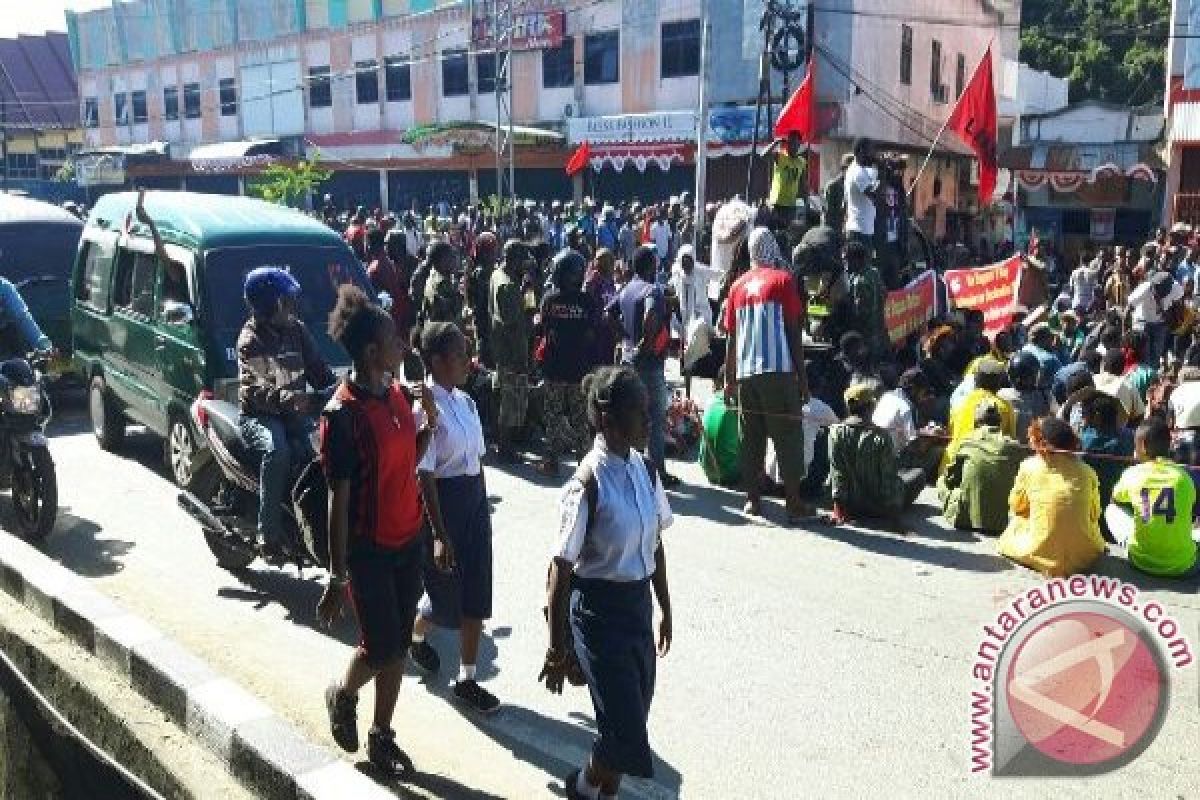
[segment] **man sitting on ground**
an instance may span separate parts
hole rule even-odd
[[[888,434],[870,422],[876,404],[875,387],[865,384],[855,384],[846,390],[845,401],[849,415],[844,422],[831,426],[829,436],[830,481],[832,490],[833,512],[829,520],[834,524],[844,524],[856,519],[873,518],[886,520],[894,530],[902,530],[900,518],[903,511],[914,503],[926,481],[924,471],[918,468],[901,471],[892,440]]]
[[[1021,463],[1027,453],[1017,441],[1003,432],[1000,409],[993,403],[982,403],[975,407],[975,428],[961,444],[953,461],[940,481],[938,487],[946,520],[957,529],[977,530],[997,535],[1003,531],[1008,522],[1008,499]]]
[[[1159,577],[1183,577],[1197,572],[1197,547],[1192,536],[1192,521],[1197,491],[1187,471],[1170,460],[1170,430],[1161,419],[1151,418],[1138,427],[1135,439],[1135,454],[1140,463],[1127,469],[1113,491],[1112,500],[1132,511],[1133,531],[1127,545],[1127,552],[1130,562],[1136,569]]]

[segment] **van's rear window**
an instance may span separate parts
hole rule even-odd
[[[206,312],[219,341],[232,344],[250,314],[243,297],[244,276],[257,267],[276,266],[286,268],[303,287],[299,305],[300,316],[314,335],[321,336],[326,328],[328,316],[335,303],[337,288],[343,283],[352,282],[370,292],[370,287],[361,264],[343,248],[302,246],[265,246],[217,249],[206,252],[203,274]]]

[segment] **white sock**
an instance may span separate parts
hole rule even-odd
[[[599,800],[600,796],[600,788],[591,784],[587,778],[587,770],[585,766],[579,772],[576,784],[576,790],[580,796],[588,800]]]
[[[474,681],[476,674],[476,667],[473,663],[469,665],[465,663],[461,665],[460,676],[459,681]]]

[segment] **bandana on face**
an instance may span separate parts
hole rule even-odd
[[[762,227],[757,227],[751,233],[749,239],[749,251],[751,264],[755,267],[775,267],[784,261],[777,241],[769,229]]]

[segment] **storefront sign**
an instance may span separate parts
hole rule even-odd
[[[986,332],[995,333],[1010,325],[1013,314],[1022,258],[1018,255],[986,267],[971,269],[949,270],[944,274],[951,305],[958,309],[977,309],[983,312]]]
[[[90,154],[78,156],[75,161],[75,170],[77,184],[82,187],[109,186],[120,186],[124,184],[126,179],[125,162],[125,154],[109,153],[102,154]]]
[[[558,47],[562,44],[565,27],[565,12],[561,10],[523,10],[520,3],[516,3],[512,15],[512,49],[517,50],[532,50]],[[495,39],[494,33],[496,20],[492,15],[479,16],[474,19],[473,32],[474,43],[477,48],[485,48],[494,47]],[[499,29],[504,30],[509,26],[503,16],[499,20]]]
[[[694,142],[696,135],[696,114],[690,111],[647,114],[636,114],[596,117],[573,118],[568,121],[568,142],[573,145],[587,141],[591,144],[633,142]]]
[[[928,270],[901,289],[887,293],[885,304],[885,323],[890,341],[894,346],[912,334],[921,330],[936,314],[936,275],[932,270]]]

